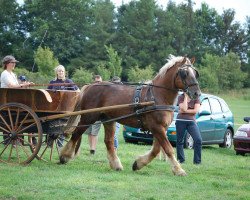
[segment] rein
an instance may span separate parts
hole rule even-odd
[[[105,120],[101,120],[100,122],[95,122],[95,124],[102,124],[117,121],[127,118],[135,116],[138,116],[143,114],[152,112],[157,111],[169,111],[173,112],[175,110],[175,106],[169,105],[151,105],[153,106],[148,106],[137,110],[134,112],[130,114],[129,114],[114,118]],[[70,126],[73,127],[86,127],[91,125],[93,124],[86,124],[88,125],[84,125]]]

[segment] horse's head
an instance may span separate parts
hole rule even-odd
[[[193,67],[194,59],[193,59],[190,61],[189,59],[185,57],[179,66],[176,74],[175,83],[176,87],[183,90],[183,91],[187,92],[188,96],[192,99],[197,99],[200,95],[201,93],[197,79],[199,76],[199,74],[197,70]]]

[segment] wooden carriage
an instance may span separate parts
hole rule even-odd
[[[64,141],[63,128],[68,118],[62,117],[52,120],[45,120],[42,118],[61,114],[65,114],[74,110],[74,107],[79,97],[80,91],[72,91],[33,89],[24,89],[0,88],[0,162],[3,162],[15,164],[26,164],[30,162],[35,158],[46,160],[51,160],[54,155],[58,155]]]

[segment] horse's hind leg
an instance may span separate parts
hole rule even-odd
[[[105,137],[104,140],[107,150],[107,157],[109,161],[109,163],[111,168],[118,171],[123,170],[123,167],[118,156],[117,157],[117,153],[114,148],[114,142],[115,126],[115,122],[111,122],[113,123],[108,123],[104,124],[105,133]]]
[[[60,158],[60,163],[63,164],[67,163],[69,160],[74,158],[79,150],[81,139],[82,133],[86,130],[76,128],[69,141],[63,148],[60,153],[59,160]]]

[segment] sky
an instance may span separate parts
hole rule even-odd
[[[245,23],[246,21],[246,16],[249,16],[250,18],[250,1],[248,0],[192,0],[197,4],[193,7],[196,9],[201,7],[201,3],[204,2],[208,4],[210,8],[215,8],[216,11],[220,14],[222,14],[223,10],[231,8],[235,10],[236,14],[235,15],[235,19],[241,23]],[[112,1],[116,6],[120,6],[122,3],[127,3],[131,1],[132,0],[112,0]],[[157,4],[164,7],[165,8],[168,2],[168,0],[156,0]],[[183,0],[171,0],[176,2],[176,4],[180,4],[182,2],[187,2]]]

